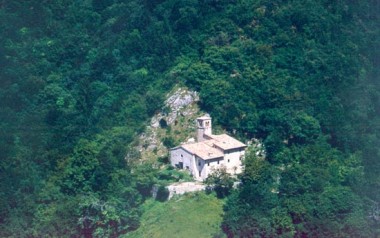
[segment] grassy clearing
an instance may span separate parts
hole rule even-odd
[[[207,195],[203,193],[192,193],[171,200],[163,203],[152,200],[146,201],[143,207],[145,211],[141,219],[141,225],[138,230],[135,231],[126,235],[125,238],[137,238],[141,237],[160,238],[190,238],[194,237],[199,238],[213,237],[214,234],[220,234],[220,224],[222,220],[222,212],[223,200],[219,200],[213,195]]]

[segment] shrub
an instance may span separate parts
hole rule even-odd
[[[163,202],[167,200],[169,196],[169,192],[167,188],[165,186],[161,185],[162,186],[159,186],[157,191],[156,200]]]

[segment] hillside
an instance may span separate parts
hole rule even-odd
[[[200,101],[197,92],[176,86],[166,96],[164,104],[160,110],[151,118],[150,125],[146,127],[145,131],[139,138],[137,148],[141,154],[141,159],[146,160],[155,161],[157,158],[168,157],[168,149],[178,145],[183,142],[185,142],[192,138],[195,138],[195,119],[202,114],[197,103]]]
[[[90,0],[86,1],[70,0],[50,1],[20,0],[0,1],[0,237],[119,237],[142,227],[145,235],[144,222],[153,222],[144,211],[153,185],[191,179],[167,165],[167,148],[191,138],[193,117],[199,112],[209,112],[217,131],[224,131],[243,141],[256,138],[263,142],[267,159],[258,158],[253,152],[246,159],[240,187],[226,198],[220,231],[232,237],[378,237],[380,222],[380,81],[379,74],[380,6],[377,1],[269,0]],[[167,105],[167,96],[176,95],[189,105],[172,121],[174,109]],[[170,203],[151,203],[152,213],[175,206]]]

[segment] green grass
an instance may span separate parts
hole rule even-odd
[[[194,238],[192,237],[200,238],[213,237],[214,234],[220,234],[220,224],[222,220],[222,212],[223,200],[219,200],[213,195],[207,195],[203,193],[192,193],[180,197],[176,197],[167,202],[162,203],[152,200],[147,200],[143,206],[145,212],[141,218],[141,225],[137,230],[126,235],[125,238],[137,238],[141,237],[158,238]]]

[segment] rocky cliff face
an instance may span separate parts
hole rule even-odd
[[[197,112],[197,108],[192,106],[197,103],[199,99],[198,93],[194,91],[190,91],[184,88],[178,88],[172,95],[168,95],[168,97],[165,102],[165,106],[162,111],[162,112],[154,116],[151,121],[151,127],[158,128],[160,125],[159,121],[163,119],[167,121],[167,125],[172,125],[177,120],[178,116],[190,116]],[[165,111],[169,110],[169,112]]]
[[[146,129],[144,133],[140,135],[137,148],[141,154],[142,160],[149,160],[167,156],[169,148],[176,146],[183,142],[195,137],[195,119],[202,114],[199,109],[198,105],[199,97],[197,92],[188,90],[187,88],[177,88],[167,95],[167,99],[165,101],[165,105],[158,114],[152,117],[150,124]]]

